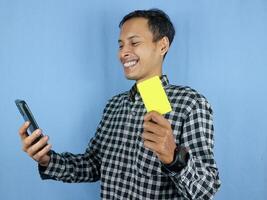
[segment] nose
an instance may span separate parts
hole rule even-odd
[[[131,52],[131,48],[126,45],[122,47],[119,52],[119,57],[122,58],[126,58],[130,56],[132,51]]]

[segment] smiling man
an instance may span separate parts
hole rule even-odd
[[[211,107],[205,98],[194,90],[188,87],[176,86],[169,84],[167,77],[162,74],[162,65],[175,34],[174,28],[168,16],[161,10],[154,9],[150,10],[137,10],[125,16],[120,23],[119,50],[118,55],[123,67],[126,78],[137,82],[128,92],[114,96],[107,104],[104,110],[103,116],[95,135],[91,140],[85,153],[76,155],[69,153],[57,153],[51,150],[47,135],[34,144],[34,140],[41,134],[41,130],[36,130],[32,135],[28,136],[27,131],[30,123],[25,123],[19,130],[25,152],[31,157],[38,162],[40,175],[44,179],[52,179],[67,182],[86,182],[101,181],[101,199],[212,199],[220,184],[218,173],[213,154],[214,141],[212,115]],[[154,111],[147,113],[136,84],[154,76],[159,76],[163,87],[171,104],[172,111],[163,116]]]

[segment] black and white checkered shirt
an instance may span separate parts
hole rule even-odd
[[[170,85],[166,76],[162,76],[161,80],[172,107],[172,111],[164,115],[164,116],[171,124],[177,145],[181,145],[188,148],[190,156],[186,166],[179,172],[173,172],[164,167],[154,153],[145,147],[141,135],[143,132],[143,118],[146,113],[144,105],[135,84],[130,91],[120,94],[114,97],[109,101],[104,110],[103,117],[98,127],[95,135],[91,140],[84,154],[75,155],[67,152],[60,154],[52,152],[51,156],[51,160],[47,168],[39,167],[40,176],[44,179],[53,179],[65,182],[91,182],[101,180],[101,195],[102,199],[139,199],[211,199],[220,186],[220,182],[216,165],[214,159],[213,150],[214,142],[212,116],[212,111],[206,99],[195,91],[188,87],[182,87]]]

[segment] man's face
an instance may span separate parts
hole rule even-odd
[[[156,75],[160,76],[162,73],[162,62],[163,58],[160,42],[153,42],[153,35],[149,28],[147,23],[147,19],[143,18],[133,18],[126,21],[121,28],[120,36],[119,41],[119,51],[118,55],[121,62],[123,66],[125,75],[127,79],[134,80],[139,82]]]

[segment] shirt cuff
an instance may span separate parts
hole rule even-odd
[[[177,186],[183,188],[187,186],[188,187],[190,187],[190,184],[196,180],[198,179],[198,175],[196,172],[195,162],[195,158],[190,155],[189,154],[189,159],[186,166],[183,168],[178,172],[169,170],[169,169],[162,166],[162,172],[168,176],[173,180],[173,182],[177,184]]]
[[[38,169],[41,179],[45,180],[48,179],[52,179],[57,180],[57,176],[60,172],[58,171],[56,167],[59,163],[61,161],[61,157],[58,154],[51,150],[50,155],[50,161],[47,167],[43,166],[42,167],[39,163],[38,165]],[[66,169],[63,169],[64,164],[60,169],[64,171]]]

